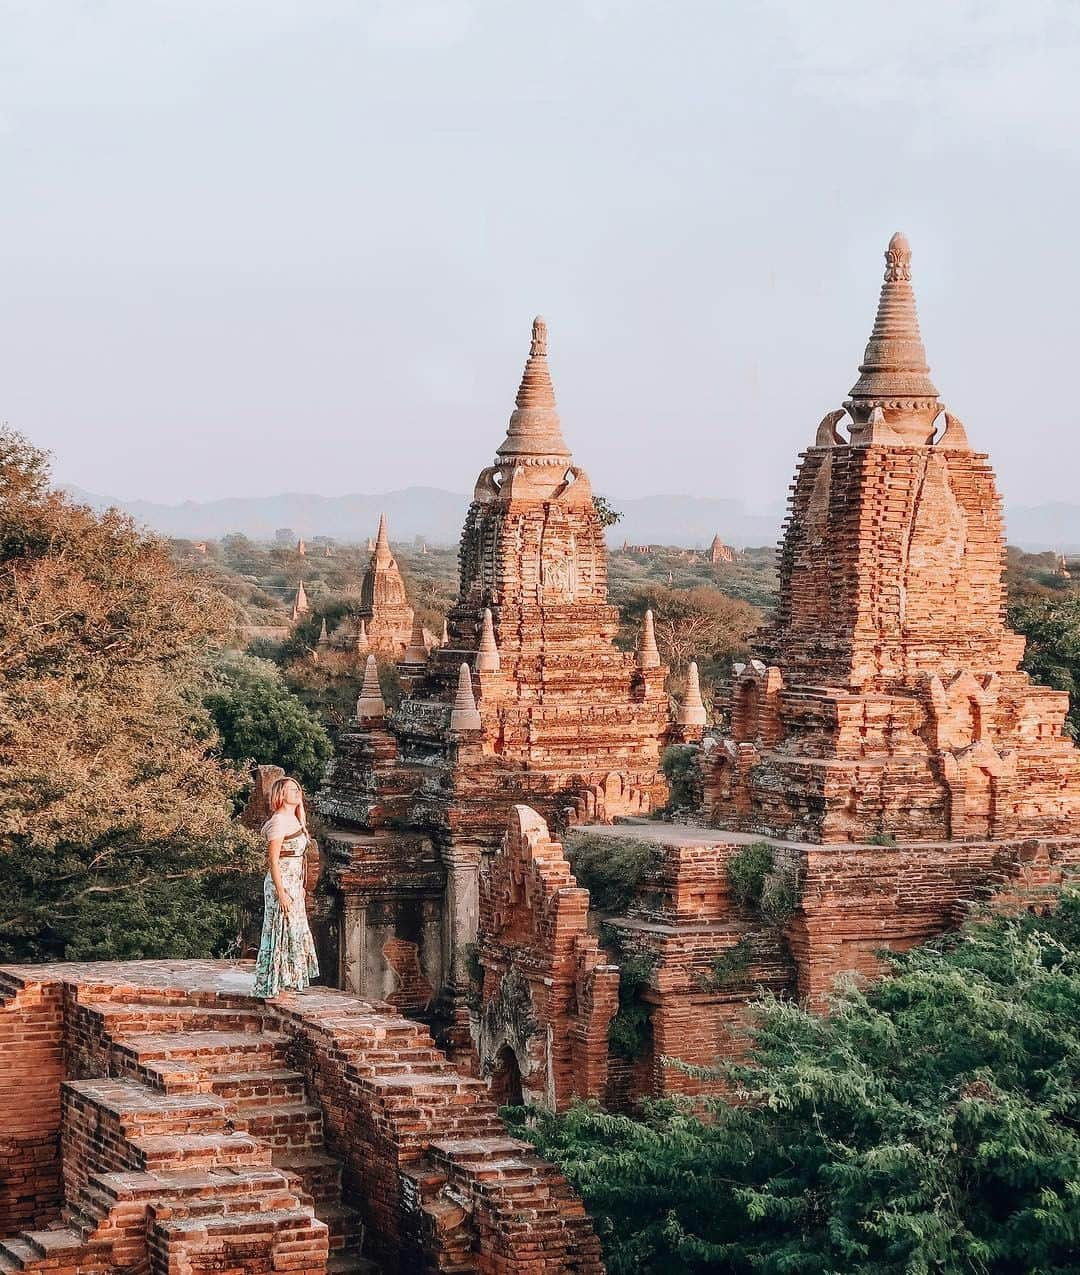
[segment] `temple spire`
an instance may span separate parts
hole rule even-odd
[[[530,350],[516,398],[516,407],[510,418],[507,435],[497,454],[502,459],[546,459],[555,464],[570,460],[571,454],[563,439],[547,357],[547,325],[539,315],[533,322]]]
[[[490,608],[485,608],[483,616],[482,634],[475,661],[475,667],[478,672],[498,672],[500,668],[500,656],[494,631],[492,613]]]
[[[405,651],[400,658],[399,663],[409,665],[422,665],[427,663],[427,649],[422,620],[418,610],[414,610],[411,633],[409,643]]]
[[[650,608],[645,613],[637,651],[637,659],[638,667],[643,670],[661,668],[661,661],[655,637],[653,613]]]
[[[930,375],[919,327],[911,278],[911,248],[905,236],[898,232],[892,236],[885,255],[886,268],[874,325],[860,368],[860,375],[845,406],[852,416],[851,442],[864,445],[883,437],[882,430],[868,430],[871,414],[880,408],[888,428],[898,445],[926,445],[934,435],[933,423],[942,408]]]
[[[363,720],[384,718],[386,710],[379,682],[377,663],[374,655],[368,655],[366,663],[362,686],[357,703],[357,719]]]
[[[698,667],[696,662],[692,661],[689,665],[685,695],[679,708],[677,718],[677,724],[684,726],[704,726],[706,722],[706,711],[702,700],[700,691]]]
[[[300,580],[295,597],[292,612],[292,619],[294,622],[300,619],[310,611],[310,605],[306,593],[303,580]]]
[[[455,731],[476,730],[482,727],[481,716],[477,708],[473,691],[471,672],[467,663],[462,662],[459,669],[458,684],[450,718],[450,730]]]
[[[388,538],[386,514],[381,513],[377,535],[374,546],[375,564],[381,567],[387,566],[393,561],[393,557]]]
[[[367,653],[370,645],[366,629],[366,622],[361,618],[358,625],[356,640],[356,650],[358,654],[363,654]]]

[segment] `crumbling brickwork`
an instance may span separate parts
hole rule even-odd
[[[481,881],[479,960],[482,970],[481,1004],[477,1034],[481,1076],[492,1079],[492,1090],[556,1110],[566,1109],[574,1097],[601,1097],[607,1087],[608,1029],[618,1002],[618,971],[601,952],[597,939],[588,932],[589,892],[577,886],[559,842],[553,840],[543,819],[527,806],[513,807],[504,841]],[[506,1068],[512,1071],[516,1084],[507,1085]]]
[[[69,1275],[120,1270],[258,1275],[270,1270],[310,1275],[448,1270],[503,1275],[557,1271],[601,1275],[600,1248],[582,1207],[560,1175],[525,1144],[508,1138],[482,1082],[456,1073],[422,1027],[383,1005],[322,988],[268,1002],[251,999],[251,968],[219,962],[133,962],[0,968],[0,1042],[25,1033],[25,1053],[0,1053],[0,1138],[7,1186],[0,1199],[0,1269]],[[63,1190],[57,1176],[62,1146]]]

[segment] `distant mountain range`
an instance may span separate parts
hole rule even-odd
[[[97,508],[117,506],[154,531],[177,538],[217,538],[235,531],[256,539],[271,539],[277,529],[288,528],[307,538],[321,534],[343,542],[363,541],[375,532],[380,514],[386,512],[392,540],[408,540],[419,537],[433,544],[456,544],[470,496],[435,488],[412,487],[381,494],[356,494],[338,497],[293,493],[264,497],[242,497],[168,505],[145,501],[118,501],[70,486],[65,488],[74,499]],[[753,514],[739,500],[673,495],[657,495],[632,499],[611,498],[611,505],[623,513],[622,521],[609,531],[608,541],[705,547],[716,533],[734,547],[769,545],[777,540],[784,514],[779,510]],[[1007,509],[1008,542],[1030,551],[1053,550],[1069,553],[1080,552],[1080,504],[1055,503]]]

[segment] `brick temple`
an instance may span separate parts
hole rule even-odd
[[[383,997],[407,1013],[430,1014],[439,1001],[461,1029],[457,1039],[468,1051],[465,951],[477,938],[480,863],[502,844],[511,808],[526,803],[553,826],[649,813],[666,795],[658,764],[670,714],[664,675],[649,616],[636,653],[617,649],[618,611],[607,598],[607,554],[589,480],[564,441],[548,364],[546,326],[538,318],[506,437],[478,478],[460,542],[460,591],[448,617],[446,642],[430,652],[407,652],[398,665],[406,696],[393,714],[385,709],[373,660],[364,679],[355,722],[343,729],[318,804],[334,826],[327,845],[340,904],[341,984],[352,991]]]
[[[401,656],[409,646],[414,624],[414,611],[408,600],[407,589],[389,543],[386,514],[380,516],[378,531],[371,552],[371,558],[361,583],[361,604],[358,614],[354,644],[363,654],[370,650],[395,658]]]
[[[702,1083],[663,1064],[666,1056],[706,1065],[739,1053],[749,1000],[763,988],[822,1006],[839,974],[876,975],[881,948],[905,949],[957,926],[975,903],[1038,904],[1080,865],[1080,753],[1064,732],[1068,695],[1033,684],[1019,668],[1025,642],[1004,624],[1004,540],[1000,500],[986,455],[973,450],[962,422],[943,408],[929,374],[916,314],[907,241],[898,234],[890,241],[877,316],[856,383],[843,407],[825,416],[798,469],[780,553],[780,597],[773,622],[758,636],[753,660],[737,666],[726,696],[725,727],[706,734],[702,747],[703,821],[725,831],[655,826],[611,830],[657,843],[658,863],[628,914],[614,921],[626,944],[656,959],[648,990],[652,1044],[630,1079],[630,1093],[698,1090]],[[792,891],[791,914],[771,919],[733,894],[727,866],[733,857],[764,846],[772,853],[767,888]]]

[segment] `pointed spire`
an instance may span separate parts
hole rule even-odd
[[[382,513],[380,517],[377,536],[373,547],[375,566],[385,567],[393,561],[393,557],[388,538],[386,514]]]
[[[297,554],[300,556],[306,556],[306,547],[304,539],[302,537],[298,539],[297,548]]]
[[[468,664],[463,662],[460,667],[456,694],[450,717],[450,730],[455,731],[477,730],[482,727],[481,716],[476,706],[472,684],[472,677]]]
[[[883,410],[886,422],[903,445],[926,445],[933,435],[933,421],[942,408],[930,376],[919,327],[911,278],[911,249],[905,236],[898,232],[891,239],[885,255],[886,267],[875,323],[860,366],[860,376],[844,406],[850,411],[854,424],[850,434],[853,445],[864,445],[871,441],[863,428],[875,407]]]
[[[494,631],[492,613],[489,607],[484,609],[481,638],[475,661],[476,672],[498,672],[500,668],[500,656]]]
[[[300,619],[310,611],[310,605],[306,593],[303,580],[300,580],[295,597],[292,612],[292,619],[295,621]]]
[[[422,620],[418,611],[414,610],[410,640],[408,646],[398,662],[402,664],[423,665],[427,663],[427,649]]]
[[[706,711],[701,697],[697,662],[692,661],[688,669],[686,691],[677,716],[677,724],[685,726],[702,726],[706,724]]]
[[[653,613],[650,608],[645,613],[637,651],[637,659],[638,667],[643,670],[661,668],[661,661],[655,637]]]
[[[571,454],[563,439],[547,357],[547,328],[544,319],[538,316],[533,323],[530,351],[516,398],[516,409],[511,415],[506,438],[496,454],[501,458],[509,459],[524,458],[549,460],[554,464],[571,460]]]
[[[320,632],[317,645],[322,646],[328,645],[329,639],[327,623],[325,616],[322,619]]]
[[[356,643],[356,651],[360,654],[365,654],[368,650],[370,644],[367,633],[365,619],[360,619],[357,632]]]
[[[368,655],[361,689],[357,704],[357,717],[360,721],[385,717],[386,710],[380,687],[377,663],[374,655]]]

